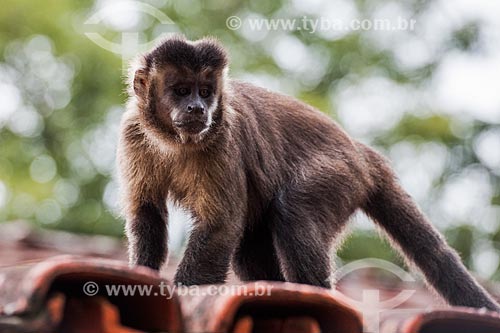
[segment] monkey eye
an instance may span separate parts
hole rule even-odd
[[[190,90],[189,89],[185,87],[183,87],[175,89],[175,93],[179,96],[185,96],[189,94],[190,94]]]
[[[199,92],[199,94],[202,98],[206,98],[209,97],[211,92],[210,89],[206,88],[201,88]]]

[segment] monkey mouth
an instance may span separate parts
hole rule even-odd
[[[188,121],[174,121],[173,123],[176,128],[184,132],[191,134],[197,134],[201,132],[207,128],[208,127],[206,123],[206,122],[199,120],[190,120]]]

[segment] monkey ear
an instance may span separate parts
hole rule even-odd
[[[133,88],[135,93],[137,97],[144,100],[145,99],[147,95],[148,85],[148,73],[143,69],[139,69],[134,72]]]

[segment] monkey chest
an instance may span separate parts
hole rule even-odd
[[[231,191],[229,183],[219,178],[218,175],[213,175],[209,173],[193,173],[191,174],[181,173],[172,179],[168,190],[170,198],[195,215],[201,217],[208,218],[216,215],[222,206],[224,206]]]

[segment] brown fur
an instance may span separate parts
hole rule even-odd
[[[131,98],[122,123],[119,156],[131,264],[139,264],[158,269],[166,257],[166,224],[168,217],[165,201],[171,199],[190,211],[194,218],[194,225],[185,255],[176,274],[175,281],[185,284],[224,283],[231,260],[235,271],[244,280],[283,280],[330,287],[330,248],[343,229],[350,216],[359,208],[367,212],[423,271],[429,283],[452,304],[499,309],[497,305],[468,273],[454,252],[431,225],[400,186],[387,162],[373,150],[353,140],[332,120],[312,107],[292,98],[245,83],[224,78],[228,59],[222,47],[214,40],[207,39],[192,43],[178,37],[166,41],[142,58],[139,68],[131,82]],[[191,82],[192,87],[198,87],[201,81],[212,80],[214,97],[206,104],[212,119],[205,134],[188,134],[173,125],[179,106],[168,90],[178,79]]]

